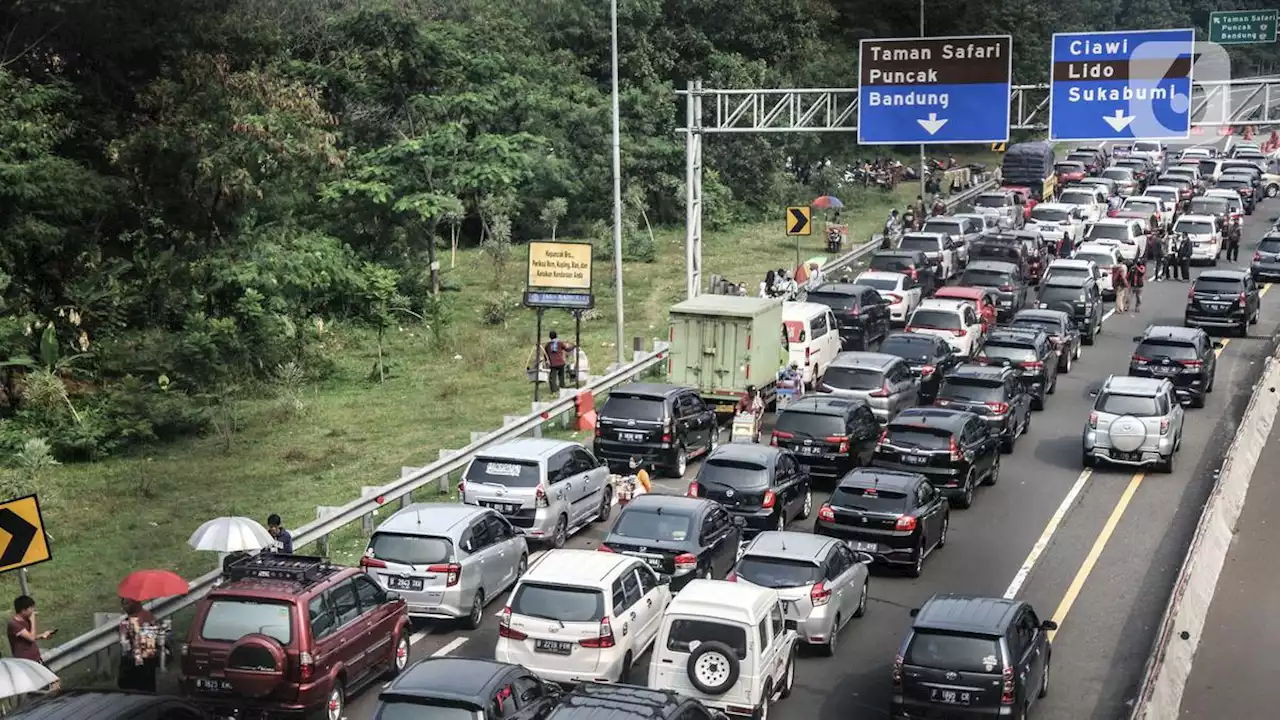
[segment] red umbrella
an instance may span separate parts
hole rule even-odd
[[[168,570],[149,569],[133,571],[119,584],[117,593],[120,598],[142,602],[158,598],[182,595],[189,591],[189,584],[180,576]]]

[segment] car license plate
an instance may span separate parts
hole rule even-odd
[[[969,705],[971,702],[971,692],[939,688],[931,688],[931,701],[938,703],[952,705]]]
[[[414,578],[394,576],[384,576],[386,587],[392,590],[402,590],[406,591],[419,592],[424,589],[424,581],[420,578]]]
[[[644,434],[636,432],[619,432],[618,435],[620,440],[624,442],[631,442],[636,443],[644,441]]]
[[[808,446],[803,446],[799,448],[800,454],[807,455],[816,455],[821,454],[822,450],[820,447]]]
[[[569,655],[572,651],[572,643],[568,642],[539,639],[535,639],[534,651],[563,655]]]
[[[233,689],[231,683],[227,680],[207,678],[200,678],[196,680],[196,687],[200,690],[220,692],[229,692]]]
[[[1204,302],[1203,304],[1207,309],[1216,310],[1221,310],[1227,308],[1229,304],[1228,303],[1212,302]]]
[[[1180,370],[1178,368],[1170,366],[1156,366],[1152,368],[1154,374],[1164,376],[1169,376],[1177,374]]]
[[[1141,457],[1141,452],[1127,452],[1112,450],[1111,454],[1114,459],[1126,461],[1138,461]]]
[[[874,552],[878,549],[878,545],[873,542],[851,542],[849,544],[853,550],[861,552]]]
[[[912,455],[902,455],[901,459],[903,463],[913,465],[925,465],[928,461],[928,456]]]
[[[484,502],[482,506],[491,508],[503,514],[513,514],[518,512],[520,508],[519,504],[488,502]]]

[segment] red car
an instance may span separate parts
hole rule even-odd
[[[1069,182],[1079,181],[1085,179],[1088,175],[1088,169],[1083,162],[1075,161],[1062,161],[1055,164],[1055,171],[1057,175],[1059,185],[1064,185]]]
[[[1024,221],[1029,220],[1031,216],[1031,211],[1038,203],[1038,201],[1029,187],[1023,186],[1010,186],[1006,185],[1001,187],[1002,191],[1014,193],[1015,201],[1023,207],[1023,217]]]
[[[996,307],[996,302],[993,292],[989,289],[985,288],[962,286],[948,286],[938,290],[933,297],[939,299],[951,299],[964,301],[973,306],[981,321],[983,335],[990,332],[997,324]]]

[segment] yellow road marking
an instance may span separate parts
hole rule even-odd
[[[1223,351],[1225,350],[1231,339],[1229,338],[1224,338],[1220,340],[1221,347],[1215,349],[1214,352],[1216,357],[1220,357]]]
[[[1267,283],[1262,286],[1260,290],[1260,296],[1265,296],[1271,287],[1271,283]]]

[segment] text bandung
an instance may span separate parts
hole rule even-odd
[[[868,105],[874,107],[939,107],[944,110],[949,109],[949,93],[908,92],[890,93],[882,93],[873,91],[868,94]]]

